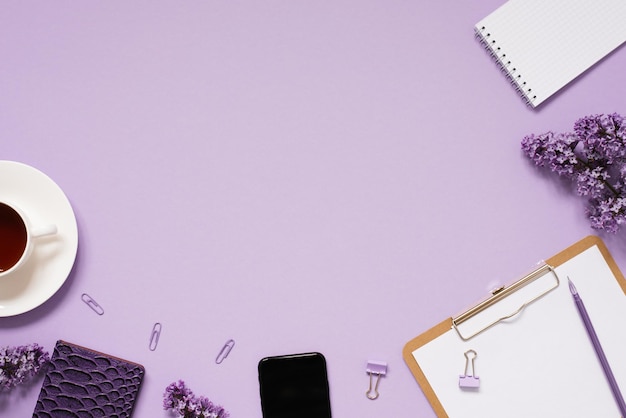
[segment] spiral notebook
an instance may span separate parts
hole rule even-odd
[[[619,417],[620,413],[605,375],[574,303],[567,281],[571,279],[576,284],[622,392],[626,394],[626,356],[624,352],[626,333],[623,321],[626,316],[626,281],[603,241],[598,236],[588,236],[550,258],[546,262],[518,281],[495,290],[489,296],[457,316],[443,321],[407,343],[403,351],[404,360],[439,418]]]
[[[626,40],[626,0],[510,0],[475,25],[476,36],[499,64],[514,86],[531,107],[536,107],[618,47]]]

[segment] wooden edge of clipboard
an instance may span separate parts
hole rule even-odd
[[[403,349],[403,357],[405,362],[419,385],[434,411],[439,418],[447,418],[449,417],[420,367],[413,356],[414,351],[447,332],[452,328],[452,318],[448,318],[435,326],[406,343]],[[597,246],[618,282],[622,290],[626,295],[626,281],[622,273],[600,237],[593,235],[589,235],[562,251],[547,260],[546,263],[555,267],[560,266],[570,259],[595,245]]]
[[[448,318],[442,322],[420,335],[410,341],[404,346],[403,353],[403,358],[422,390],[428,401],[438,417],[447,418],[448,416],[423,372],[413,356],[414,351],[448,331],[452,328],[452,318]]]
[[[621,289],[626,295],[626,283],[624,283],[625,279],[623,275],[605,244],[599,236],[591,235],[584,238],[547,260],[546,263],[555,267],[559,266],[587,249],[596,245],[616,278]]]

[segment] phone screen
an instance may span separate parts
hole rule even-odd
[[[331,414],[326,364],[324,356],[320,353],[299,354],[264,358],[258,363],[260,390],[263,418],[331,418]]]

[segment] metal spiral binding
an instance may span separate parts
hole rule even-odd
[[[527,105],[531,106],[537,95],[533,95],[532,90],[526,83],[521,75],[513,65],[506,55],[497,44],[496,40],[491,38],[491,35],[483,25],[480,29],[476,28],[475,32],[475,36],[488,52],[497,64],[521,97],[526,101]]]

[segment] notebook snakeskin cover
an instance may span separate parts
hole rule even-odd
[[[41,391],[32,418],[81,418],[104,417],[115,418],[130,417],[146,370],[142,365],[60,340],[56,345],[45,375]]]

